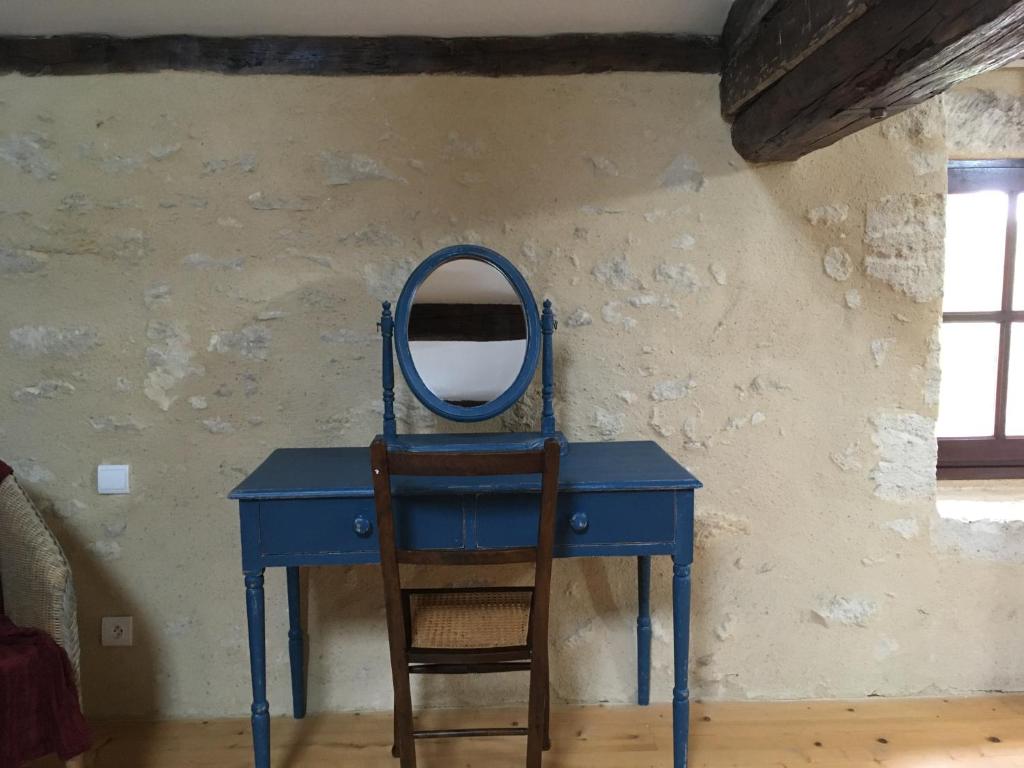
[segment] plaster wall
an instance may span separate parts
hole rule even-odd
[[[784,698],[945,693],[1022,688],[1024,664],[1019,652],[1020,565],[933,546],[935,414],[945,152],[941,109],[931,104],[793,164],[752,168],[735,155],[718,112],[717,78],[697,75],[623,75],[532,79],[236,77],[165,75],[0,79],[0,449],[43,505],[73,562],[80,599],[85,702],[92,715],[242,715],[250,700],[236,511],[224,494],[277,446],[366,444],[379,428],[377,318],[381,298],[394,300],[411,266],[442,244],[481,242],[511,257],[559,313],[556,402],[560,425],[573,440],[656,439],[706,483],[698,496],[691,687],[697,698]],[[634,693],[634,562],[626,560],[558,562],[554,574],[553,685],[556,702],[630,702]],[[313,569],[307,575],[311,710],[387,708],[391,700],[380,582],[375,568]],[[284,712],[288,696],[283,572],[267,574],[270,694],[273,712]],[[670,564],[655,563],[653,696],[668,701],[671,683]],[[416,693],[421,703],[441,707],[486,696],[522,702],[526,690],[515,681],[431,680]],[[99,497],[93,487],[99,462],[131,462],[134,492],[127,497]],[[133,614],[137,644],[128,650],[99,647],[99,618]],[[404,429],[447,429],[399,390]],[[540,420],[537,394],[492,428],[525,428]]]
[[[947,140],[950,157],[956,159],[983,159],[1024,158],[1024,67],[1008,67],[980,75],[963,82],[943,97],[947,129]]]

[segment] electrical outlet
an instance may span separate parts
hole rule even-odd
[[[102,617],[101,622],[101,645],[106,646],[133,646],[133,621],[131,616],[122,616],[120,617]]]

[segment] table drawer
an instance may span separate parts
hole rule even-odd
[[[668,553],[674,540],[676,503],[674,491],[566,493],[560,495],[557,513],[555,552],[560,555],[575,550],[584,555],[587,550],[614,547],[627,548],[636,545],[663,545]],[[482,549],[513,546],[527,546],[535,544],[539,494],[495,494],[477,496],[471,530],[472,545]]]
[[[372,498],[354,499],[310,499],[261,502],[258,506],[258,546],[260,556],[275,556],[289,554],[318,554],[378,552],[375,503]],[[394,510],[399,547],[425,549],[462,547],[465,542],[463,500],[458,497],[421,497],[414,499],[394,498]]]

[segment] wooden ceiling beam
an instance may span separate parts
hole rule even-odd
[[[795,160],[861,129],[886,116],[893,115],[937,95],[963,79],[1000,66],[1024,54],[1024,0],[817,0],[811,4],[803,0],[738,0],[722,33],[725,46],[721,89],[723,116],[733,121],[733,144],[745,159],[755,162]],[[756,15],[756,20],[732,17],[744,13]]]
[[[0,73],[15,72],[31,75],[70,75],[160,71],[165,70],[218,72],[227,74],[344,75],[456,74],[489,76],[579,74],[623,71],[638,72],[686,72],[719,73],[721,48],[717,37],[680,34],[631,33],[623,34],[567,34],[533,37],[473,37],[451,38],[403,36],[371,37],[260,36],[244,37],[204,37],[184,35],[127,38],[98,35],[67,35],[47,37],[0,37]]]

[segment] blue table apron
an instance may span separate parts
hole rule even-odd
[[[286,567],[293,716],[303,718],[306,708],[299,570],[301,566],[377,563],[379,559],[368,448],[278,449],[229,495],[239,501],[242,557],[246,594],[253,700],[251,717],[256,768],[269,768],[269,707],[266,694],[264,568]],[[673,560],[674,683],[673,692],[674,768],[686,768],[689,703],[687,680],[693,527],[693,492],[702,484],[652,441],[638,442],[572,443],[561,463],[555,557],[634,556],[638,562],[637,675],[639,705],[649,702],[651,633],[650,602],[651,555],[671,555]],[[527,545],[536,537],[536,508],[528,495],[539,493],[539,478],[522,476],[486,478],[396,478],[394,492],[400,544],[403,548],[495,548]]]

